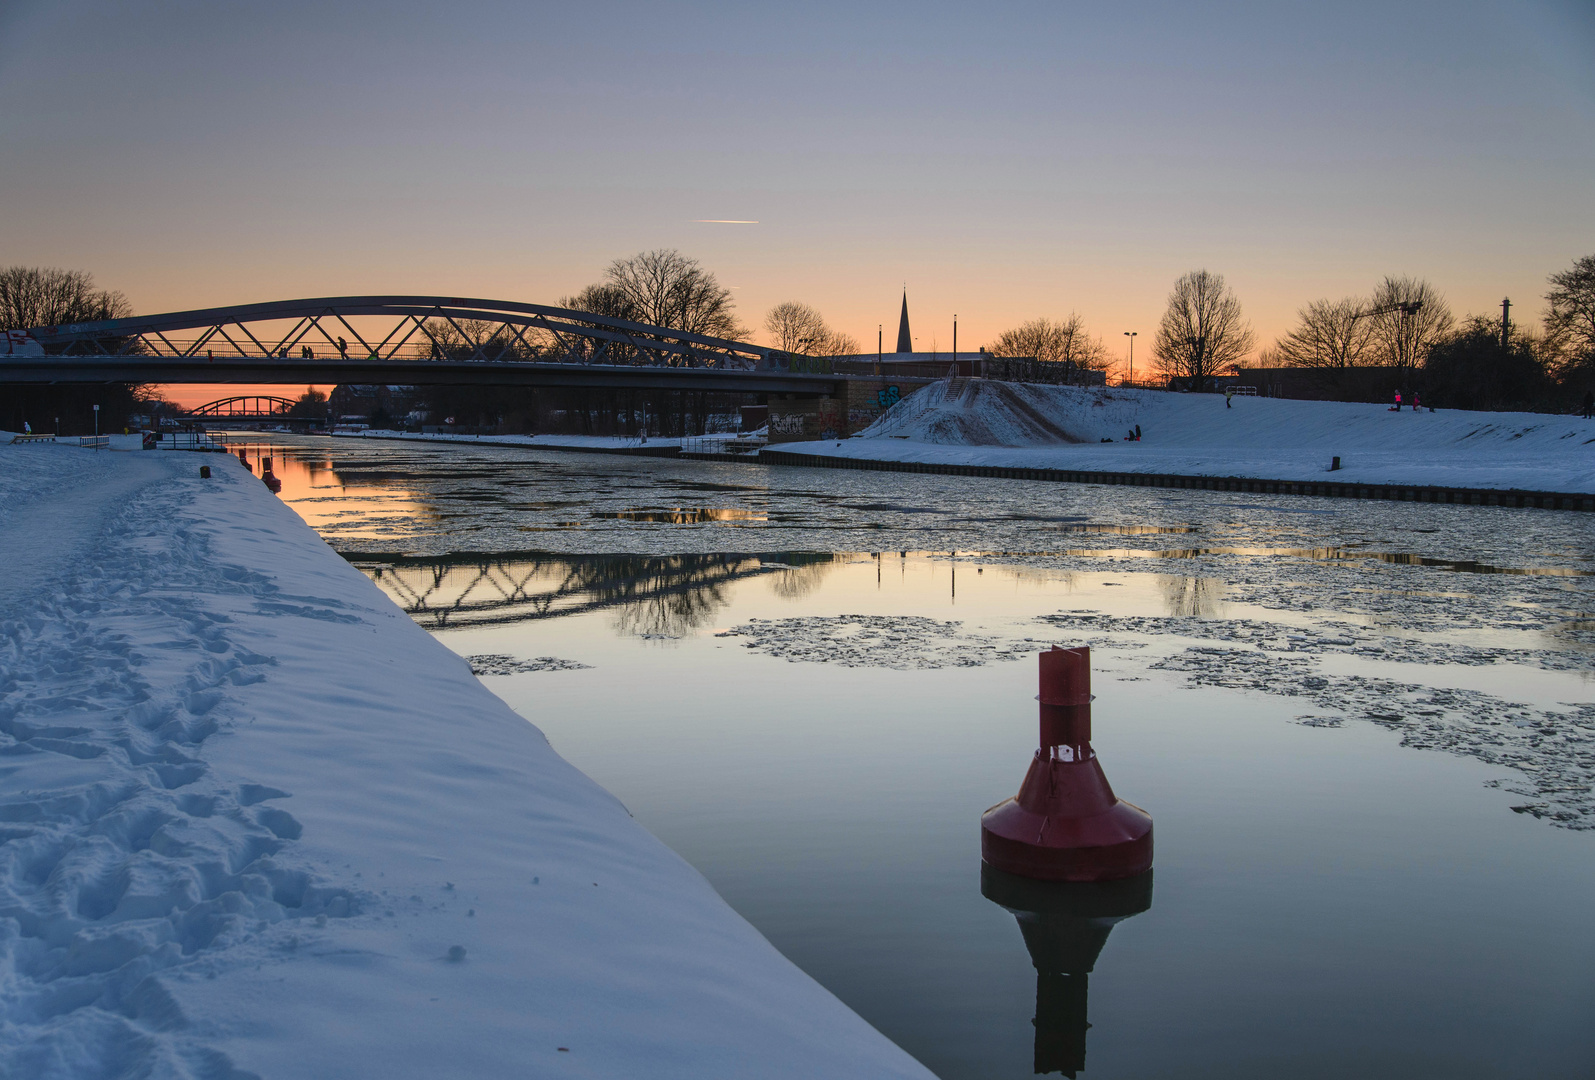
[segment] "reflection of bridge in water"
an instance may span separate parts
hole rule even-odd
[[[377,559],[351,555],[350,559],[420,624],[432,629],[482,626],[584,614],[603,609],[617,609],[621,629],[632,634],[675,637],[708,624],[727,602],[726,586],[748,577],[774,574],[777,591],[794,596],[811,589],[835,562],[831,554],[734,555],[722,554],[575,556],[531,553],[512,555]]]

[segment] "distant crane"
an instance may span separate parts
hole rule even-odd
[[[1379,307],[1357,312],[1352,317],[1352,322],[1365,317],[1371,317],[1399,312],[1405,317],[1409,318],[1415,315],[1423,305],[1423,301],[1419,300],[1400,301]]]
[[[1352,317],[1351,322],[1353,326],[1361,318],[1399,313],[1405,321],[1409,322],[1423,306],[1423,300],[1409,300],[1407,301],[1396,301],[1379,307],[1357,312]],[[1412,358],[1399,358],[1399,350],[1404,349],[1406,344],[1403,340],[1398,347],[1398,368],[1411,368],[1416,366]]]

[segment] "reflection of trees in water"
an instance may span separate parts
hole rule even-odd
[[[618,608],[615,627],[625,633],[676,638],[709,623],[729,601],[728,588],[733,581],[757,574],[804,575],[804,581],[791,596],[811,590],[835,558],[830,554],[768,556],[767,560],[789,567],[772,571],[761,558],[726,554],[688,554],[680,555],[545,556],[459,557],[436,559],[400,559],[361,567],[418,622],[434,628],[498,624],[587,613],[604,608]]]
[[[1157,575],[1169,616],[1184,617],[1215,618],[1220,613],[1225,595],[1225,584],[1217,578],[1164,575]]]
[[[687,555],[668,557],[640,557],[589,576],[584,591],[596,598],[599,606],[620,605],[613,624],[620,632],[642,636],[679,637],[712,621],[716,613],[728,603],[727,584],[758,569],[759,560],[722,556]]]
[[[787,568],[774,571],[771,582],[771,590],[776,597],[789,600],[801,598],[816,590],[823,579],[838,563],[831,554],[784,555],[781,561],[785,563]]]
[[[1072,593],[1081,586],[1083,578],[1077,571],[1021,566],[998,567],[984,566],[988,572],[994,569],[999,573],[1008,573],[1019,583],[1034,587],[1046,588],[1061,585],[1065,592]]]

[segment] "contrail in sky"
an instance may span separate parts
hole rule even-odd
[[[746,224],[757,224],[761,222],[754,220],[724,219],[692,219],[694,223]]]

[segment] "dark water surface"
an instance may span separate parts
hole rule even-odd
[[[503,449],[248,436],[247,455],[272,454],[289,503],[544,732],[562,754],[616,794],[791,959],[944,1078],[1021,1077],[1041,1068],[1096,1077],[1592,1077],[1595,1061],[1595,519],[1577,513],[1372,503],[648,460]],[[978,821],[982,810],[1014,792],[1036,743],[1034,653],[1052,643],[1093,646],[1096,748],[1114,788],[1156,819],[1155,877],[1105,897],[1036,892],[980,878]]]

